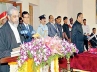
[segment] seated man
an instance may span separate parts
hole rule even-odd
[[[92,47],[95,48],[97,47],[97,37],[96,32],[96,28],[94,28],[93,27],[92,32],[90,36],[91,40],[90,38],[90,42]]]

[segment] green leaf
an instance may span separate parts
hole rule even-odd
[[[32,58],[32,55],[30,51],[28,51],[28,57],[31,58]]]

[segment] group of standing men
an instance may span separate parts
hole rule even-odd
[[[10,52],[11,52],[13,48],[15,48],[19,47],[21,43],[27,42],[31,41],[33,37],[32,37],[35,32],[32,26],[30,25],[29,24],[29,19],[30,17],[28,12],[26,11],[25,10],[22,14],[22,19],[23,23],[21,24],[19,24],[19,12],[17,8],[12,6],[12,7],[9,8],[7,12],[8,19],[4,25],[0,28],[0,58],[1,58],[5,57],[10,56]],[[54,18],[51,14],[49,17],[49,21],[46,25],[46,17],[43,15],[42,14],[39,18],[40,22],[40,24],[36,32],[36,33],[40,34],[41,37],[45,37],[49,36],[52,37],[57,36],[61,38],[61,39],[65,39],[69,42],[70,42],[74,43],[79,50],[79,53],[82,53],[84,50],[84,38],[82,26],[83,20],[83,15],[82,13],[78,13],[77,15],[77,19],[73,25],[73,21],[72,17],[70,20],[71,24],[68,25],[67,22],[68,24],[68,18],[66,17],[63,18],[63,21],[64,23],[62,27],[61,22],[61,16],[58,16],[55,20]],[[7,64],[3,64],[5,65],[0,65],[0,72],[9,72],[9,68]]]

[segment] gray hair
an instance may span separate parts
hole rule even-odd
[[[7,11],[7,15],[10,15],[11,16],[13,11],[16,10],[14,11],[19,11],[16,7],[12,6],[10,7],[9,7]]]

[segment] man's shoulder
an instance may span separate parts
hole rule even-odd
[[[91,33],[90,36],[93,36],[95,34]]]
[[[9,29],[8,22],[6,22],[0,29],[0,33],[4,33],[8,31]]]
[[[76,22],[72,25],[74,26],[78,26],[79,25],[78,22],[74,21]]]
[[[52,24],[49,22],[45,25],[50,26]]]
[[[10,23],[6,22],[1,28],[2,29],[6,28],[7,26],[8,28],[8,24]]]
[[[29,27],[33,27],[33,26],[29,24]]]
[[[68,24],[63,24],[63,26],[68,26]]]

